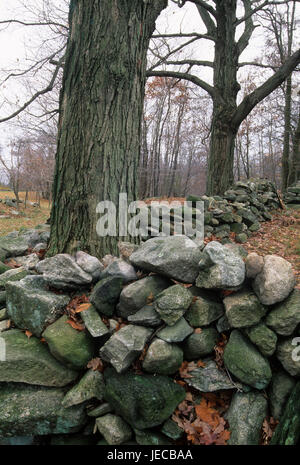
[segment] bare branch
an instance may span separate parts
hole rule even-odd
[[[0,123],[2,123],[12,119],[18,115],[29,106],[42,95],[43,95],[53,90],[54,85],[60,69],[62,61],[64,57],[62,57],[57,65],[50,81],[47,87],[37,92],[26,102],[16,111],[12,114],[4,118],[0,119]]]
[[[214,62],[202,60],[204,61],[199,60],[187,59],[186,60],[170,61],[164,61],[164,64],[167,65],[174,65],[179,66],[183,65],[198,66],[204,66],[213,68],[214,64],[212,63]]]
[[[212,16],[216,17],[216,12],[214,8],[208,4],[203,0],[188,0],[192,3],[194,3],[194,4],[210,13]]]
[[[152,39],[161,38],[173,38],[192,37],[196,37],[200,39],[205,39],[213,41],[215,41],[215,38],[206,34],[199,34],[195,32],[191,33],[185,33],[165,34],[154,34],[152,37]]]
[[[191,82],[195,84],[200,87],[207,92],[213,97],[215,94],[215,89],[210,85],[196,76],[188,73],[172,71],[167,71],[165,70],[155,71],[150,70],[146,72],[147,77],[161,76],[159,77],[172,77],[174,78],[186,80]]]
[[[264,83],[251,93],[245,97],[238,107],[233,117],[232,121],[233,127],[238,127],[256,105],[266,97],[274,90],[281,85],[296,67],[300,62],[300,48],[295,53],[288,58],[284,64],[280,67],[276,73],[264,82]]]
[[[19,20],[12,19],[10,20],[4,20],[0,21],[0,24],[6,24],[8,25],[14,23],[20,24],[26,26],[55,26],[60,27],[66,30],[68,30],[68,27],[64,24],[50,21],[42,22],[26,22]]]

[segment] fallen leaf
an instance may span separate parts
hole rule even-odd
[[[28,330],[25,331],[26,336],[30,339],[31,338],[33,334]]]
[[[80,312],[88,310],[91,306],[91,304],[89,303],[85,303],[80,305],[76,308],[75,313],[80,313]]]
[[[68,319],[66,323],[70,325],[73,329],[75,329],[79,331],[83,331],[85,328],[84,324],[79,323],[74,321],[70,319]]]
[[[98,371],[103,372],[104,368],[104,366],[102,360],[98,357],[99,358],[95,358],[89,361],[87,365],[87,368],[92,369],[94,371]]]

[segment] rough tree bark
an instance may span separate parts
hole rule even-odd
[[[65,252],[72,252],[81,249],[100,257],[107,253],[116,253],[118,237],[98,237],[96,230],[97,216],[96,207],[101,200],[112,200],[117,206],[119,192],[127,192],[129,201],[135,200],[137,195],[137,173],[139,161],[141,119],[142,115],[146,66],[146,55],[150,38],[155,28],[155,21],[160,13],[167,5],[167,0],[70,0],[70,33],[68,42],[61,95],[58,143],[53,191],[53,205],[51,215],[51,234],[48,255]]]

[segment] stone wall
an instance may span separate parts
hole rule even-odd
[[[299,204],[300,206],[300,181],[297,182],[297,183],[290,187],[288,187],[287,191],[284,197],[284,200],[286,204]]]
[[[190,415],[194,416],[204,392],[221,396],[225,393],[230,405],[223,414],[225,427],[230,433],[228,444],[260,444],[263,419],[272,417],[280,421],[287,400],[300,375],[300,363],[294,356],[294,337],[300,334],[300,290],[295,288],[295,278],[290,263],[275,255],[261,257],[253,253],[248,254],[241,245],[212,242],[200,247],[185,235],[150,239],[139,247],[129,244],[120,244],[121,258],[106,256],[101,261],[81,251],[74,256],[63,254],[40,261],[48,234],[47,227],[0,239],[0,250],[5,263],[22,266],[7,270],[7,264],[0,265],[0,436],[1,444],[30,443],[75,444],[165,444],[188,443],[187,435],[179,421],[178,407],[185,399],[189,399]],[[26,255],[29,247],[32,254]]]

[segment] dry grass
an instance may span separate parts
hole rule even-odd
[[[49,202],[46,200],[41,200],[41,207],[33,207],[28,205],[26,209],[24,208],[24,204],[20,204],[19,210],[23,215],[18,217],[12,214],[13,208],[6,205],[0,202],[0,216],[4,215],[10,218],[0,218],[0,236],[3,236],[7,234],[12,231],[21,229],[23,227],[30,228],[34,228],[36,225],[44,223],[49,218],[50,210]],[[0,199],[11,198],[15,197],[12,191],[4,190],[4,188],[0,186]],[[29,195],[29,201],[36,202],[36,196],[34,192],[30,192]],[[20,199],[23,200],[25,199],[25,192],[20,192]]]

